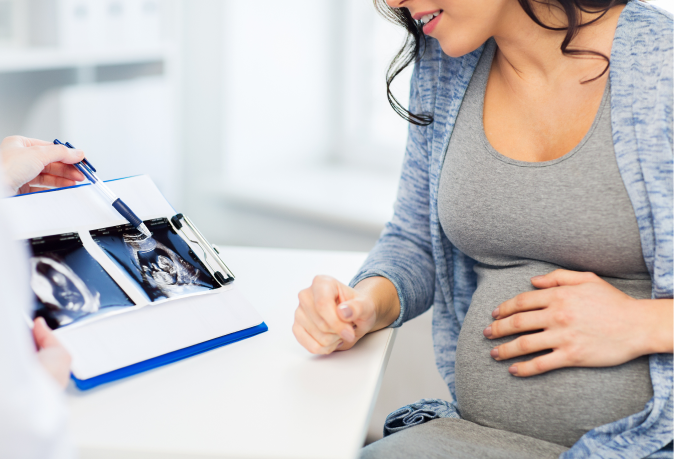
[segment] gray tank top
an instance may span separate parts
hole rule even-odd
[[[642,299],[651,298],[651,281],[642,254],[636,218],[617,166],[612,141],[608,84],[596,117],[588,133],[574,149],[558,159],[538,163],[514,160],[502,155],[491,146],[484,133],[483,108],[486,85],[496,46],[492,39],[483,54],[463,100],[444,162],[440,181],[438,207],[441,224],[446,235],[461,251],[477,261],[478,284],[460,333],[456,354],[456,389],[458,405],[463,418],[485,426],[515,432],[570,447],[589,430],[641,411],[653,395],[647,356],[642,357],[622,365],[608,368],[565,368],[529,378],[515,378],[507,370],[512,363],[531,359],[534,355],[498,362],[490,358],[491,349],[516,337],[488,340],[481,333],[492,321],[491,312],[501,303],[523,292],[533,290],[530,278],[560,268],[579,271],[592,271],[628,295]]]

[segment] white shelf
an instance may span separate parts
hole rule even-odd
[[[166,48],[157,47],[146,49],[126,49],[101,51],[85,50],[65,50],[53,48],[15,49],[0,49],[0,73],[13,72],[47,70],[108,65],[130,64],[157,61],[166,59],[168,52]]]

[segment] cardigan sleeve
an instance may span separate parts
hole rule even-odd
[[[399,327],[404,322],[421,314],[429,308],[433,301],[435,282],[435,265],[433,259],[430,226],[430,186],[429,177],[430,149],[428,139],[429,126],[417,126],[410,123],[406,150],[393,217],[386,225],[378,241],[358,273],[350,283],[351,288],[367,277],[381,276],[391,281],[397,289],[401,308],[399,318],[390,326]],[[410,91],[410,111],[414,113],[423,112],[418,81],[420,67],[417,63],[412,76]]]

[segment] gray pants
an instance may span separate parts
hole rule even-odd
[[[362,450],[361,459],[409,458],[484,459],[539,459],[558,458],[561,453],[568,451],[566,447],[515,433],[484,427],[468,421],[458,419],[440,418],[401,431],[369,445]]]

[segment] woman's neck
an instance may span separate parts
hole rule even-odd
[[[495,61],[502,76],[517,83],[526,82],[531,86],[557,86],[559,82],[573,78],[583,81],[592,78],[601,73],[606,66],[606,61],[593,55],[579,57],[562,54],[560,47],[567,31],[555,31],[546,29],[537,24],[526,14],[516,0],[506,11],[494,35],[498,48]],[[617,22],[624,5],[619,5],[611,9],[600,19],[591,25],[581,28],[569,45],[568,49],[578,49],[596,51],[609,57]],[[541,22],[550,27],[566,27],[566,15],[556,7],[532,2],[534,12]],[[582,13],[581,23],[586,23],[595,19],[599,14]]]

